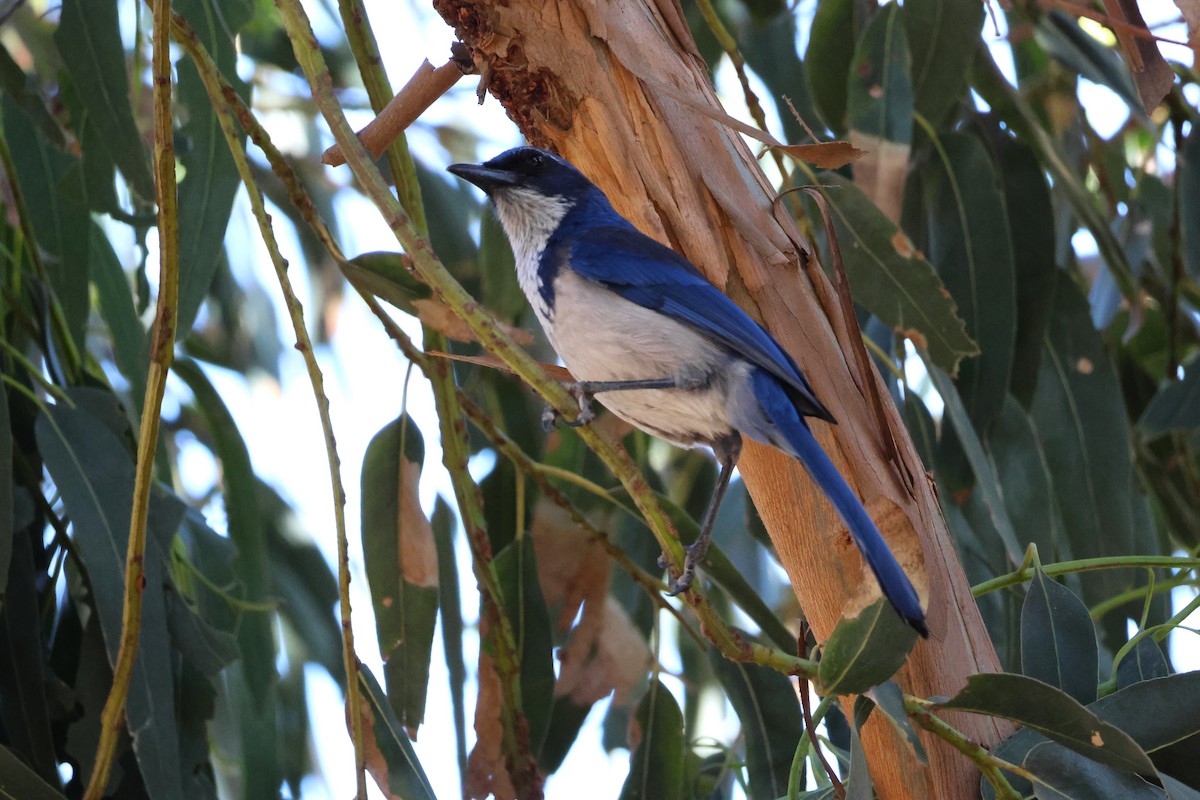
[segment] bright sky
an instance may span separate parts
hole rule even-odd
[[[381,669],[359,543],[359,475],[366,446],[376,431],[399,414],[407,365],[362,304],[351,297],[342,305],[331,345],[316,352],[324,372],[342,465],[353,574],[354,630],[359,657],[380,677]],[[246,437],[256,473],[285,493],[331,563],[335,564],[335,535],[326,461],[314,402],[300,356],[286,347],[280,365],[281,383],[262,375],[246,381],[239,375],[214,368],[207,370]],[[366,0],[375,31],[387,34],[382,51],[394,87],[401,86],[426,57],[437,66],[446,60],[453,34],[422,1]],[[474,79],[467,78],[432,108],[408,136],[415,155],[435,169],[450,162],[430,127],[450,122],[477,132],[489,142],[479,155],[483,159],[522,140],[495,100],[476,106]],[[308,671],[315,749],[324,779],[311,779],[304,785],[304,798],[344,798],[353,795],[352,749],[345,728],[342,701],[335,684],[319,668]],[[438,797],[460,797],[450,700],[439,632],[435,642],[426,720],[415,747]],[[586,785],[589,797],[616,797],[629,766],[625,750],[606,755],[600,744],[600,724],[607,702],[593,711],[566,763],[548,780],[547,793],[551,798]],[[285,343],[294,341],[269,260],[250,223],[244,195],[238,200],[228,240],[235,274],[245,284],[254,282],[266,287]],[[338,197],[337,209],[345,251],[394,250],[399,246],[368,201],[349,188]],[[408,408],[425,434],[426,460],[421,496],[427,511],[438,493],[449,496],[428,383],[414,371],[408,393]],[[1108,90],[1092,85],[1082,91],[1091,121],[1104,134],[1123,123],[1126,108]],[[203,490],[217,478],[217,467],[206,450],[196,445],[181,453],[181,477],[192,489]],[[726,67],[718,72],[718,86],[730,113],[748,119],[733,72]],[[301,141],[295,117],[278,111],[264,118],[282,147]],[[737,722],[719,702],[710,702],[708,733],[728,741],[736,734]],[[1179,17],[1169,0],[1155,0],[1141,4],[1150,24]],[[319,36],[337,36],[339,28],[320,10],[324,3],[308,2]],[[475,619],[479,601],[470,577],[462,585],[463,613],[468,623]],[[293,234],[284,226],[277,229],[285,255],[299,252]],[[472,632],[464,643],[468,671],[473,671],[479,641]],[[310,297],[305,270],[291,272],[302,303]],[[1180,669],[1200,666],[1195,652],[1173,654]],[[470,681],[465,689],[468,729],[472,720],[475,685]],[[418,341],[419,325],[397,313],[397,321]],[[343,168],[327,172],[329,179],[344,186],[350,177]],[[215,529],[224,531],[223,513],[215,507],[208,516]],[[663,664],[673,672],[680,668],[676,654],[662,653]],[[459,552],[460,576],[470,575],[468,555]],[[1159,32],[1181,39],[1187,34],[1177,24]],[[487,474],[489,456],[472,465],[478,475]],[[814,0],[802,0],[800,14],[810,16]],[[186,390],[175,380],[170,386],[176,397],[186,396]],[[669,678],[668,685],[681,697],[679,683]],[[383,796],[371,785],[372,798]],[[1178,48],[1167,54],[1179,59]],[[360,114],[354,124],[367,122]]]

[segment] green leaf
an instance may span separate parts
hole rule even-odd
[[[460,776],[465,775],[467,762],[464,687],[466,679],[466,671],[463,653],[463,624],[457,568],[454,551],[454,537],[456,521],[448,504],[440,496],[436,502],[431,520],[436,542],[439,578],[439,602],[443,647],[447,667],[455,732],[455,740]]]
[[[1139,639],[1134,646],[1117,665],[1116,676],[1119,688],[1123,689],[1140,682],[1168,676],[1169,666],[1161,648],[1150,635]]]
[[[806,66],[799,58],[796,47],[796,14],[784,13],[775,16],[763,25],[749,24],[743,25],[739,34],[740,49],[750,68],[762,79],[777,107],[786,142],[790,144],[799,144],[813,141],[788,108],[783,98],[789,99],[803,121],[812,128],[819,127],[817,115],[809,89]]]
[[[1135,774],[1098,763],[1054,742],[1043,742],[1030,750],[1022,765],[1039,779],[1034,786],[1035,796],[1040,800],[1109,800],[1118,796],[1122,800],[1154,800],[1167,797],[1162,789],[1150,784]]]
[[[120,169],[130,187],[146,201],[153,201],[155,189],[149,166],[149,159],[135,121],[130,103],[125,50],[119,29],[117,1],[113,0],[63,0],[59,26],[54,35],[55,42],[82,104],[87,111],[89,125],[96,125],[99,135],[92,140],[103,146]]]
[[[940,707],[1009,719],[1038,732],[1095,761],[1115,768],[1147,775],[1155,775],[1154,764],[1130,734],[1105,721],[1060,690],[1034,679],[1009,673],[970,675],[966,688]]]
[[[81,353],[85,350],[84,332],[89,311],[88,282],[89,237],[79,235],[90,222],[87,206],[60,193],[60,184],[77,164],[77,160],[50,145],[12,98],[5,94],[0,104],[3,116],[3,133],[12,157],[18,183],[35,237],[43,253],[42,258],[54,293],[63,310],[70,336]]]
[[[1015,270],[1017,323],[1010,390],[1026,409],[1030,406],[1040,363],[1042,345],[1051,307],[1057,267],[1055,261],[1055,216],[1044,171],[1033,150],[1025,144],[1014,141],[1007,133],[997,132],[994,138],[997,163],[1012,240],[1011,244]]]
[[[1193,126],[1191,133],[1178,148],[1176,155],[1177,159],[1176,178],[1178,189],[1180,237],[1179,247],[1187,273],[1195,281],[1200,281],[1200,129]]]
[[[7,800],[64,800],[64,796],[40,778],[31,770],[7,747],[0,746],[0,798]]]
[[[0,697],[5,698],[0,708],[0,719],[5,727],[5,743],[23,755],[27,763],[42,780],[58,785],[56,746],[52,728],[44,638],[38,589],[39,580],[44,580],[45,571],[35,564],[32,530],[27,526],[13,543],[12,557],[6,575],[8,583],[4,609],[0,617],[0,652],[5,656],[0,661]]]
[[[895,223],[888,219],[853,183],[836,173],[826,172],[820,175],[821,191],[829,206],[840,245],[844,268],[854,294],[855,301],[928,354],[933,363],[953,374],[964,357],[979,354],[979,348],[968,334],[965,324],[933,266],[916,250]]]
[[[1043,559],[1067,558],[1060,513],[1055,502],[1052,479],[1041,444],[1041,439],[1032,419],[1016,398],[1009,394],[1000,415],[993,424],[986,443],[987,451],[1002,489],[1004,504],[1019,545],[1034,543]]]
[[[848,43],[856,40],[854,21],[855,7],[853,0],[819,0],[812,24],[804,62],[807,68],[811,93],[817,109],[828,128],[839,136],[847,131],[847,87],[853,53]]]
[[[1133,533],[1133,504],[1134,482],[1129,425],[1118,381],[1101,338],[1091,324],[1087,302],[1068,276],[1060,272],[1054,292],[1054,302],[1031,413],[1039,433],[1072,556],[1080,559],[1137,552]],[[1107,571],[1087,576],[1083,582],[1084,600],[1090,604],[1131,587],[1129,573]]]
[[[955,301],[971,338],[980,346],[981,354],[963,364],[956,382],[973,424],[984,434],[1003,406],[1013,360],[1016,323],[1015,282],[1008,223],[994,168],[979,140],[961,133],[943,134],[934,144],[934,152],[919,172],[929,237],[928,255]]]
[[[682,714],[672,694],[656,677],[651,682],[637,709],[635,736],[641,739],[631,755],[630,771],[622,790],[619,800],[682,800],[685,783],[684,766],[685,745]]]
[[[123,444],[105,424],[83,411],[59,405],[40,417],[35,425],[39,447],[73,523],[76,548],[86,568],[111,663],[115,662],[122,629],[125,560],[132,507],[134,466]],[[153,492],[149,511],[142,610],[142,634],[127,705],[126,715],[141,773],[151,796],[179,797],[182,793],[171,652],[167,625],[164,589],[166,579],[164,547],[178,528],[184,507],[178,501]]]
[[[893,681],[889,680],[881,683],[868,692],[869,697],[883,716],[904,739],[911,749],[915,757],[923,764],[928,763],[926,752],[905,710],[902,689]]]
[[[120,217],[124,215],[116,191],[116,166],[109,153],[98,125],[91,118],[77,89],[69,76],[63,74],[60,99],[70,117],[73,131],[80,151],[80,159],[62,181],[60,186],[64,193],[88,206],[91,210]],[[147,216],[147,225],[153,217]]]
[[[777,671],[760,665],[730,661],[711,647],[708,651],[710,665],[721,684],[741,723],[746,750],[746,761],[749,778],[749,797],[774,799],[786,794],[792,760],[804,728],[804,723],[795,688],[790,679]]]
[[[1200,428],[1200,358],[1196,358],[1186,366],[1183,379],[1170,381],[1156,394],[1136,424],[1149,436],[1154,437],[1173,431],[1184,431]]]
[[[916,640],[916,633],[901,620],[885,599],[881,598],[865,608],[856,616],[841,619],[824,645],[819,666],[819,680],[822,693],[843,695],[860,694],[892,677],[904,663]]]
[[[1067,588],[1047,578],[1039,566],[1029,586],[1022,611],[1021,626],[1021,661],[1023,674],[1060,689],[1085,706],[1097,697],[1098,652],[1095,631],[1087,607]]]
[[[424,445],[418,428],[406,414],[381,429],[367,447],[361,476],[363,557],[376,618],[376,631],[384,666],[388,701],[401,724],[414,731],[423,721],[429,677],[429,669],[438,604],[437,567],[432,530],[421,509],[416,489],[424,456]]]
[[[89,253],[91,277],[96,287],[99,310],[110,331],[115,359],[122,374],[130,383],[130,398],[139,416],[144,399],[149,358],[149,337],[136,311],[130,283],[112,247],[100,226],[92,220],[88,227],[90,240]]]
[[[48,110],[35,83],[13,59],[6,46],[0,45],[0,92],[14,101],[17,106],[24,110],[35,126],[49,141],[55,148],[62,148],[67,145],[63,132],[55,118]]]
[[[3,607],[13,549],[14,531],[14,510],[13,439],[8,400],[8,386],[0,386],[0,612]]]
[[[845,800],[873,800],[874,796],[873,782],[870,776],[868,760],[861,739],[861,728],[868,718],[875,705],[867,696],[859,696],[854,703],[854,725],[850,726],[851,741],[848,766],[845,783],[846,792]]]
[[[437,800],[433,790],[402,726],[393,714],[384,692],[367,666],[360,665],[358,674],[364,713],[364,720],[367,724],[367,763],[373,778],[387,797],[397,797],[406,800]]]
[[[539,583],[532,538],[526,534],[499,552],[491,564],[503,595],[503,602],[520,650],[520,674],[522,710],[528,723],[530,747],[536,752],[543,742],[550,723],[555,677],[553,662],[553,639],[549,611]]]
[[[187,123],[178,129],[176,136],[184,176],[178,187],[180,262],[188,266],[180,273],[178,320],[178,336],[181,340],[192,326],[224,255],[224,239],[235,195],[240,186],[240,179],[218,122],[214,108],[195,67],[188,59],[177,63],[179,104],[186,114]],[[177,0],[173,9],[185,18],[215,61],[217,67],[244,99],[249,97],[249,87],[237,77],[237,55],[233,38],[252,16],[253,10],[248,0]]]
[[[847,96],[847,112],[850,129],[855,132],[909,145],[912,140],[913,87],[909,73],[910,58],[899,6],[890,5],[881,9],[872,19],[858,40],[850,69]]]
[[[244,600],[255,603],[267,601],[270,595],[270,564],[267,551],[267,543],[255,488],[257,481],[246,444],[231,414],[218,393],[196,362],[186,359],[176,359],[173,370],[187,385],[195,397],[197,405],[207,420],[213,439],[214,453],[221,462],[229,535],[236,548],[235,571],[245,590]],[[251,613],[243,616],[238,632],[238,639],[243,655],[243,665],[251,696],[260,708],[270,705],[270,688],[277,678],[275,637],[269,614]]]
[[[903,16],[912,58],[912,79],[915,97],[915,110],[933,124],[938,126],[965,95],[968,69],[974,57],[984,19],[984,8],[981,4],[956,2],[952,0],[910,0],[903,5]]]
[[[1015,564],[1021,561],[1023,549],[1018,542],[1002,496],[999,489],[1000,483],[984,450],[975,427],[956,385],[938,368],[927,363],[928,374],[945,404],[945,414],[953,423],[955,433],[976,480],[974,491],[979,493],[990,522],[1003,543],[1008,558]]]

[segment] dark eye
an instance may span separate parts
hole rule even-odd
[[[529,165],[535,169],[539,169],[543,167],[544,163],[544,158],[541,154],[535,153],[529,157]]]

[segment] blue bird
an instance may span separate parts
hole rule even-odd
[[[720,463],[720,475],[695,543],[688,548],[684,571],[670,592],[674,595],[688,588],[707,549],[717,511],[742,448],[742,434],[776,447],[800,461],[840,514],[888,600],[906,623],[927,637],[924,613],[916,592],[861,503],[817,442],[804,417],[834,422],[795,363],[771,335],[712,284],[686,259],[644,234],[616,212],[603,192],[565,159],[533,147],[517,147],[481,164],[454,164],[448,171],[478,186],[489,196],[514,252],[519,283],[556,352],[579,382],[568,386],[580,403],[576,425],[590,421],[593,395],[618,416],[645,431],[682,446],[709,445]]]

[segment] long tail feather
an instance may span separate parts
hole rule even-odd
[[[876,577],[883,593],[903,620],[924,637],[928,636],[925,618],[917,593],[855,493],[841,475],[786,395],[783,388],[772,376],[759,372],[754,377],[755,395],[774,427],[773,443],[797,457],[843,518],[855,543]]]

